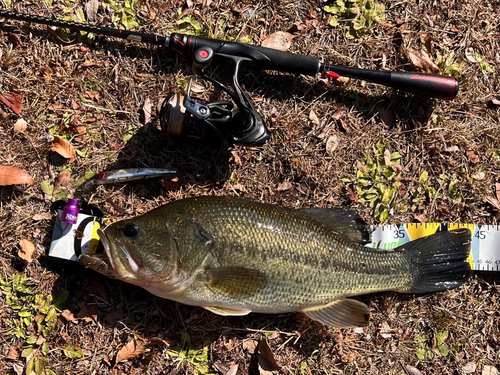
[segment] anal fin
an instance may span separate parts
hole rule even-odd
[[[252,310],[234,309],[225,307],[213,306],[201,306],[204,308],[209,311],[218,315],[227,316],[241,316],[249,314]]]
[[[343,298],[332,303],[324,306],[317,307],[306,309],[302,311],[305,315],[312,319],[329,326],[336,328],[341,328],[362,327],[367,325],[370,317],[370,309],[363,303],[356,300]]]

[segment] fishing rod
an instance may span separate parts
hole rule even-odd
[[[208,133],[216,134],[220,138],[231,143],[250,146],[262,145],[269,139],[270,133],[251,99],[239,84],[239,75],[241,67],[315,76],[320,75],[325,78],[337,79],[342,76],[368,81],[412,93],[447,100],[455,98],[459,89],[459,83],[455,77],[413,72],[380,71],[352,68],[324,63],[316,57],[297,54],[254,45],[210,39],[196,36],[174,33],[169,36],[161,36],[120,29],[90,25],[39,16],[0,10],[0,17],[64,28],[163,46],[181,55],[193,57],[192,69],[194,76],[190,80],[187,92],[184,96],[175,95],[161,104],[159,114],[162,129],[170,134],[185,135],[201,139]],[[196,79],[206,79],[227,93],[232,100],[223,100],[211,102],[202,102],[191,97],[191,86]],[[233,90],[206,74],[213,60],[229,62],[234,65],[232,81]]]

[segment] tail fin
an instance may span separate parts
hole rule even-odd
[[[413,271],[414,281],[413,285],[410,289],[404,291],[411,293],[423,293],[436,292],[455,288],[466,282],[471,273],[470,265],[467,261],[470,252],[471,234],[469,228],[457,229],[457,230],[438,232],[434,234],[411,242],[401,247],[402,251],[408,254]]]

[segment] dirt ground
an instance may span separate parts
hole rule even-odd
[[[0,19],[0,94],[12,93],[14,100],[0,103],[0,164],[25,170],[34,183],[0,186],[0,334],[0,374],[302,374],[497,374],[500,369],[499,273],[477,271],[469,282],[455,290],[423,296],[386,293],[358,297],[371,308],[372,320],[365,329],[330,329],[299,314],[222,317],[203,310],[154,297],[138,287],[111,280],[73,262],[55,261],[47,257],[55,221],[52,202],[72,195],[84,177],[119,168],[147,167],[174,168],[179,173],[166,178],[98,186],[87,199],[103,211],[108,222],[140,214],[160,205],[189,196],[210,195],[238,195],[290,207],[342,207],[356,210],[368,224],[381,224],[372,209],[362,179],[369,166],[365,154],[375,160],[380,149],[399,154],[395,178],[388,179],[378,170],[374,175],[382,184],[377,200],[388,190],[394,192],[384,223],[439,222],[499,224],[500,196],[500,97],[499,2],[483,0],[445,1],[379,1],[385,6],[381,14],[368,13],[353,39],[347,36],[354,15],[340,9],[341,2],[183,0],[175,1],[28,1],[3,1],[5,7],[20,12],[74,20],[116,28],[121,22],[145,33],[167,35],[175,31],[259,45],[276,32],[288,32],[291,52],[320,57],[321,61],[364,69],[429,72],[457,76],[461,90],[454,101],[437,100],[354,79],[331,80],[266,71],[244,71],[240,79],[272,133],[264,147],[217,146],[170,136],[160,129],[155,108],[160,100],[186,91],[192,61],[159,47],[100,36],[66,35],[41,25]],[[62,137],[77,151],[73,160],[52,150],[54,137]],[[221,95],[207,82],[195,90],[197,98],[216,101]],[[221,79],[231,78],[229,65],[213,65],[212,74]],[[374,2],[359,0],[345,3],[369,6]],[[268,342],[270,350],[255,345],[259,342]],[[31,244],[32,261],[25,260]],[[339,26],[329,24],[338,15]]]

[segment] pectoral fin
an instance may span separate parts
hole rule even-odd
[[[348,299],[341,299],[330,304],[323,306],[308,309],[301,311],[310,318],[329,326],[336,328],[345,328],[366,326],[369,320],[370,312],[369,308],[363,303],[356,300]]]
[[[233,309],[225,307],[213,306],[204,306],[202,307],[209,311],[218,315],[225,316],[241,316],[249,314],[252,311],[248,310],[238,309]]]
[[[241,267],[220,267],[218,268],[212,268],[205,271],[208,278],[208,288],[214,292],[235,298],[243,298],[252,296],[261,290],[267,283],[267,275],[258,270]]]

